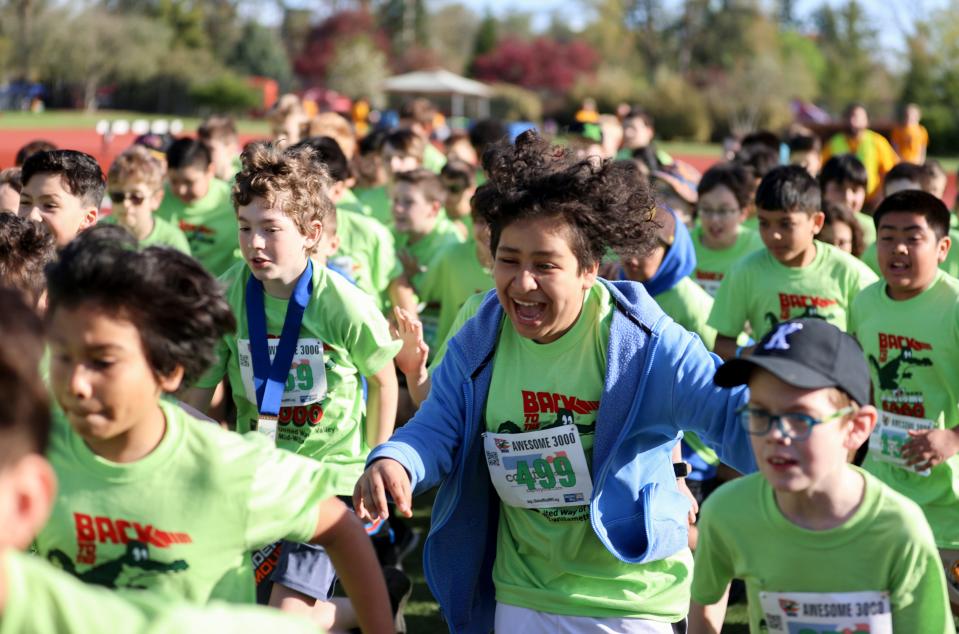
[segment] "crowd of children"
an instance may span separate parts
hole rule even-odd
[[[0,173],[0,433],[0,632],[406,631],[403,611],[412,589],[402,561],[421,537],[407,525],[415,497],[437,488],[424,554],[425,579],[451,632],[719,633],[730,602],[746,599],[751,632],[954,633],[959,597],[959,254],[951,249],[959,224],[944,199],[946,174],[925,152],[928,138],[911,103],[890,140],[871,130],[864,106],[850,105],[843,130],[828,139],[796,127],[785,137],[757,130],[703,174],[656,146],[654,120],[639,108],[581,118],[559,146],[530,130],[511,137],[503,123],[488,119],[438,141],[436,107],[422,98],[401,107],[398,127],[357,134],[351,120],[329,112],[313,116],[288,94],[269,113],[275,138],[242,144],[230,117],[210,116],[192,137],[141,137],[104,169],[91,156],[40,140],[21,149],[16,164]]]

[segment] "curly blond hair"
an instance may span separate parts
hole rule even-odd
[[[232,201],[235,209],[251,204],[254,198],[261,197],[270,207],[277,207],[293,220],[302,235],[308,235],[310,225],[315,220],[325,225],[336,209],[326,193],[331,181],[325,167],[316,161],[311,148],[302,146],[281,150],[275,143],[260,142],[248,145],[241,156],[242,169],[236,176],[232,191]]]

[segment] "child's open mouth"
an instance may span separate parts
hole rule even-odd
[[[514,309],[518,319],[523,325],[534,325],[541,321],[546,309],[546,304],[537,302],[530,302],[513,299]]]

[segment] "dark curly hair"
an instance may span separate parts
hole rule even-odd
[[[27,301],[36,306],[45,287],[44,268],[56,258],[56,241],[54,237],[43,223],[34,222],[11,214],[0,214],[0,284],[19,290]]]
[[[568,226],[571,238],[570,246],[582,270],[600,262],[610,250],[622,253],[645,253],[655,241],[657,225],[653,220],[655,203],[646,180],[631,161],[603,161],[593,158],[578,160],[565,148],[551,145],[531,130],[518,137],[514,147],[503,142],[489,148],[483,158],[483,167],[489,178],[489,187],[481,196],[477,209],[491,227],[491,251],[495,254],[503,230],[513,222],[534,218],[552,218]]]
[[[121,315],[137,326],[150,365],[157,376],[169,376],[179,365],[185,371],[182,385],[188,386],[197,380],[215,360],[215,347],[220,338],[236,329],[236,321],[219,284],[196,260],[169,247],[149,247],[139,252],[134,238],[121,227],[110,225],[99,225],[81,234],[61,251],[59,260],[47,267],[48,298],[48,321],[60,307],[73,308],[90,304],[110,315]]]

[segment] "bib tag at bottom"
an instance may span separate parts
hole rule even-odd
[[[259,414],[258,418],[256,431],[265,436],[275,443],[276,441],[278,421],[278,417],[265,414]]]
[[[779,592],[760,592],[759,596],[766,625],[770,634],[787,634],[833,632],[880,634],[892,634],[891,606],[888,592],[872,591],[839,593]]]
[[[901,454],[903,444],[909,440],[908,430],[927,430],[936,428],[934,421],[889,412],[880,411],[877,423],[869,439],[869,456],[878,461],[889,463],[922,476],[930,476],[930,470],[917,471],[913,468],[907,465]]]
[[[486,459],[492,482],[503,503],[514,507],[532,509],[577,506],[587,505],[591,499],[592,483],[580,435],[575,423],[543,430],[515,434],[504,434],[489,432],[483,434]]]

